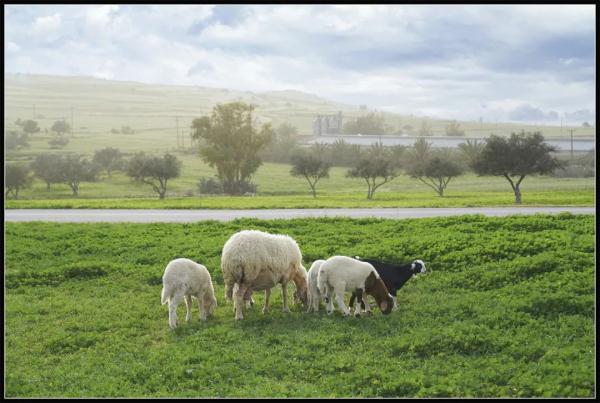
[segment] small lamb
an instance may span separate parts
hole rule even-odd
[[[176,327],[176,313],[177,307],[181,300],[185,299],[187,311],[186,318],[187,322],[191,321],[192,300],[192,296],[197,299],[200,313],[200,319],[204,321],[207,320],[207,316],[212,316],[214,310],[217,306],[217,301],[215,296],[210,274],[206,267],[191,260],[186,258],[178,258],[169,262],[162,277],[163,287],[161,294],[161,304],[169,303],[169,325],[172,330]]]
[[[371,264],[345,256],[333,256],[325,261],[322,265],[318,273],[318,287],[320,292],[324,297],[327,304],[327,314],[333,313],[333,305],[332,296],[334,295],[340,310],[344,316],[350,316],[350,310],[344,304],[343,298],[346,291],[350,291],[356,294],[359,303],[356,308],[355,315],[360,316],[358,305],[362,304],[363,298],[363,293],[371,295],[375,298],[376,302],[383,314],[389,314],[393,306],[393,300],[386,287],[375,269]]]

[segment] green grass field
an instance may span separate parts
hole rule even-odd
[[[476,216],[408,220],[352,219],[239,220],[228,223],[202,222],[191,224],[95,224],[5,223],[5,397],[541,397],[595,397],[595,216],[562,214],[491,218]],[[255,295],[259,305],[246,312],[244,321],[235,323],[231,304],[225,303],[219,263],[223,243],[236,231],[249,228],[288,234],[298,240],[306,267],[315,260],[337,254],[403,261],[419,258],[426,262],[428,274],[411,280],[398,294],[400,309],[385,317],[379,311],[370,317],[343,319],[340,314],[305,314],[295,305],[290,314],[282,313],[280,291],[274,290],[270,315],[261,314],[262,295]],[[219,305],[214,317],[201,324],[195,305],[192,323],[184,323],[184,306],[179,306],[179,326],[174,332],[168,329],[167,307],[160,305],[161,277],[168,260],[184,256],[205,264],[212,274]]]

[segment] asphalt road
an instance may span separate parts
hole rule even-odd
[[[503,216],[519,214],[557,214],[561,212],[570,212],[574,214],[595,214],[595,207],[493,207],[489,208],[385,208],[363,209],[290,209],[238,210],[166,210],[156,209],[144,210],[140,209],[124,210],[98,209],[4,209],[4,218],[6,222],[45,221],[54,222],[134,222],[142,223],[159,222],[177,222],[182,223],[206,220],[229,221],[243,217],[265,219],[280,219],[322,217],[346,217],[357,218],[372,217],[397,219],[449,216],[469,214],[482,214],[486,216]]]

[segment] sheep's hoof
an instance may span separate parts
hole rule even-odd
[[[355,313],[355,317],[358,318],[360,318],[361,314],[360,316],[360,313]]]
[[[366,311],[366,314],[370,316],[371,314],[372,316],[372,311]]]
[[[327,314],[330,315],[334,312],[333,311],[329,311],[328,309]]]

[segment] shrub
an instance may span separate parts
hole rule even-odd
[[[201,177],[197,184],[199,194],[224,194],[223,187],[221,183],[218,179]]]

